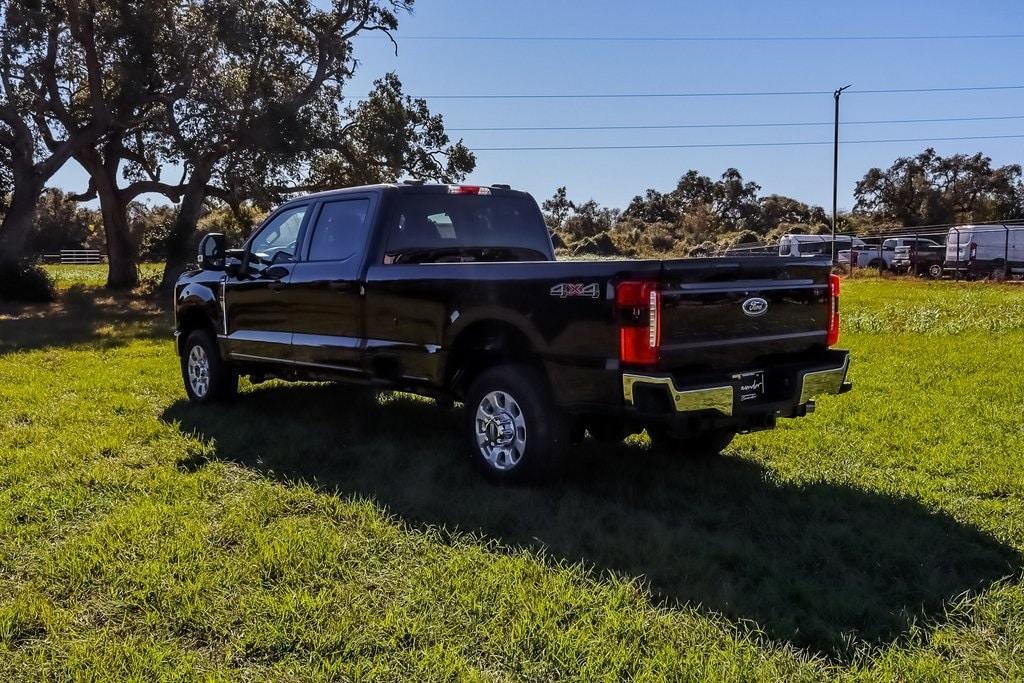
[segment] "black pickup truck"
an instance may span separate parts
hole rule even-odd
[[[469,450],[486,475],[502,480],[554,471],[587,430],[601,440],[617,440],[646,429],[654,444],[688,455],[719,453],[737,433],[773,428],[777,418],[801,417],[813,410],[815,395],[846,392],[849,352],[832,349],[839,337],[838,282],[827,260],[768,257],[661,260],[555,261],[551,240],[536,202],[528,194],[501,187],[402,184],[350,188],[297,198],[276,209],[240,249],[227,250],[221,234],[206,235],[199,247],[199,268],[182,275],[175,288],[175,338],[186,390],[191,399],[203,403],[234,396],[239,377],[354,382],[434,396],[441,405],[463,402]]]

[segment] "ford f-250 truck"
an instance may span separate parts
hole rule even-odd
[[[356,382],[433,396],[442,404],[464,403],[468,450],[487,476],[500,480],[553,472],[586,430],[598,439],[617,440],[646,429],[654,444],[688,455],[719,453],[737,433],[773,428],[778,418],[802,417],[814,409],[814,396],[848,391],[849,352],[833,349],[839,333],[839,285],[828,260],[774,257],[556,262],[549,233],[536,203],[528,194],[500,187],[401,184],[350,188],[302,197],[279,206],[239,249],[227,250],[222,235],[208,234],[199,245],[199,268],[183,275],[175,287],[175,338],[187,395],[202,404],[235,395],[239,377]]]

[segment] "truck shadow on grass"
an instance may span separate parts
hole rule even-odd
[[[430,402],[399,394],[382,394],[342,387],[301,385],[258,387],[228,407],[200,408],[181,401],[166,409],[163,419],[213,442],[216,458],[240,463],[286,481],[305,481],[333,494],[371,497],[412,526],[433,525],[483,534],[511,547],[542,548],[551,560],[581,561],[597,570],[647,579],[657,600],[669,606],[682,601],[754,623],[770,638],[789,642],[837,660],[846,660],[862,645],[889,645],[907,634],[912,625],[943,621],[946,607],[966,591],[978,592],[1021,569],[1021,556],[988,535],[914,502],[829,483],[796,485],[774,481],[770,470],[736,456],[693,462],[656,455],[641,445],[602,446],[588,439],[564,481],[524,487],[495,487],[482,480],[464,454],[458,411],[440,411]],[[202,467],[204,462],[184,461],[178,465],[187,469]]]
[[[60,293],[56,302],[49,304],[28,304],[0,303],[0,355],[23,350],[32,350],[56,346],[63,347],[86,345],[101,348],[113,348],[141,338],[166,340],[171,327],[170,314],[159,308],[153,301],[120,293],[114,294],[101,289],[77,285]]]

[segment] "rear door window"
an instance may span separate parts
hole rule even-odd
[[[367,215],[371,204],[367,198],[326,202],[322,206],[313,229],[308,252],[308,261],[344,261],[362,254],[365,248],[368,229]]]

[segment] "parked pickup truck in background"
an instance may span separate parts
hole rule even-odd
[[[915,238],[900,246],[896,247],[891,266],[892,270],[898,273],[912,273],[918,276],[939,279],[943,274],[943,263],[946,251],[945,245],[926,238]]]
[[[902,248],[911,247],[916,243],[935,245],[931,240],[912,237],[896,237],[885,239],[880,243],[855,246],[852,252],[856,254],[854,265],[858,267],[885,270],[894,270],[896,257]],[[851,261],[851,250],[847,249],[837,253],[837,263],[844,265],[849,265]]]
[[[204,403],[234,395],[240,374],[258,382],[268,378],[354,382],[434,396],[441,404],[464,403],[467,449],[487,476],[504,480],[554,471],[586,430],[598,439],[617,440],[646,428],[656,445],[687,455],[719,453],[737,433],[773,428],[778,418],[800,417],[814,410],[814,396],[846,392],[849,352],[833,349],[839,334],[839,287],[828,259],[754,258],[555,262],[550,237],[536,202],[527,194],[500,187],[401,184],[351,188],[298,198],[276,209],[239,250],[225,250],[223,235],[209,235],[200,243],[199,268],[182,275],[175,288],[175,336],[186,391],[191,400]]]

